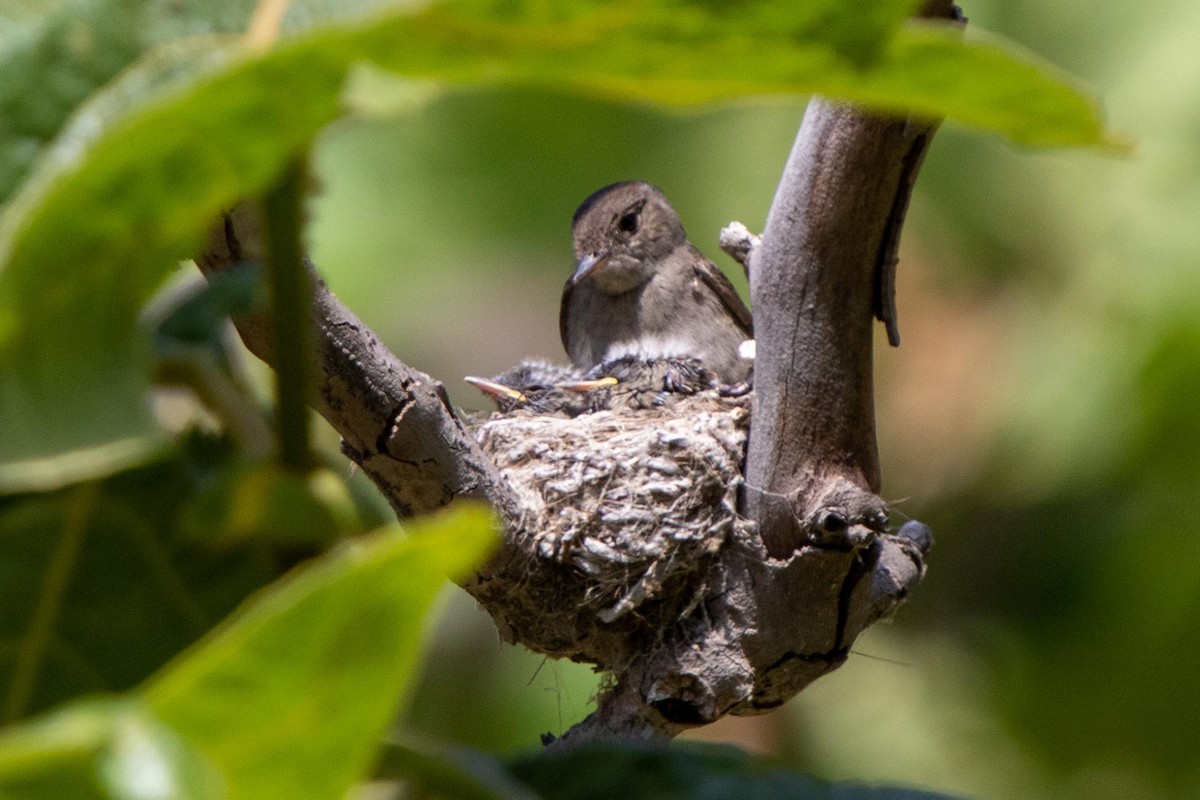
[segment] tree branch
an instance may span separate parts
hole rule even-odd
[[[436,508],[458,495],[487,499],[505,519],[503,552],[465,586],[493,615],[503,636],[550,655],[595,663],[614,677],[595,713],[569,731],[564,740],[665,738],[729,714],[758,714],[779,706],[816,678],[843,664],[858,633],[895,609],[922,577],[932,534],[918,521],[889,533],[875,439],[872,370],[873,315],[883,318],[894,341],[893,276],[897,243],[912,186],[935,126],[933,122],[880,116],[814,98],[804,118],[760,242],[735,231],[727,245],[748,260],[757,342],[752,424],[745,413],[748,400],[699,395],[653,413],[607,411],[571,419],[522,415],[491,420],[476,431],[484,450],[454,417],[440,383],[402,364],[315,278],[314,314],[319,327],[319,385],[312,404],[344,436],[346,453],[370,475],[401,516]],[[245,213],[229,218],[199,263],[207,273],[256,257]],[[260,316],[235,320],[243,339],[255,354],[272,364],[270,333]],[[951,16],[952,5],[936,0],[926,12]],[[741,516],[732,508],[741,484]],[[739,469],[746,452],[744,485]]]
[[[370,476],[401,518],[438,509],[457,496],[489,501],[505,519],[516,513],[514,500],[506,482],[455,416],[441,382],[400,362],[356,316],[314,275],[313,315],[317,325],[319,353],[312,359],[318,366],[312,406],[341,434],[345,453]],[[243,205],[224,218],[196,263],[206,275],[260,260],[262,251],[259,216],[251,206]],[[238,332],[249,350],[269,364],[275,363],[270,321],[259,313],[235,319]]]
[[[888,119],[816,98],[809,105],[752,263],[751,292],[756,328],[755,401],[747,463],[745,509],[760,524],[769,554],[785,558],[813,535],[802,523],[817,511],[816,499],[839,478],[872,494],[880,488],[880,473],[875,435],[872,365],[873,314],[883,275],[889,274],[895,237],[892,221],[901,219],[915,170],[934,126],[909,119]]]
[[[759,523],[769,555],[784,559],[806,543],[833,533],[827,527],[853,529],[852,522],[864,522],[873,533],[882,531],[872,520],[882,508],[882,501],[871,500],[881,481],[875,431],[873,388],[873,315],[884,321],[892,345],[900,343],[893,296],[900,231],[919,168],[938,122],[871,114],[851,106],[814,98],[809,104],[749,270],[756,331],[755,398],[742,511]],[[822,501],[839,483],[862,490],[865,507],[822,511]],[[944,0],[930,0],[921,13],[926,16],[959,19],[956,7]]]

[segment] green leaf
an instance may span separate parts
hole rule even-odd
[[[255,589],[261,588],[280,573],[272,542],[261,539],[214,544],[189,539],[181,528],[204,522],[200,514],[180,515],[192,498],[233,469],[227,446],[197,437],[178,455],[95,484],[46,495],[8,498],[0,507],[0,661],[0,719],[11,721],[85,693],[126,690],[136,685],[201,636]]]
[[[282,469],[274,460],[267,462],[239,464],[226,471],[215,483],[199,493],[182,516],[181,527],[190,540],[225,548],[248,541],[257,541],[295,547],[325,547],[344,537],[361,531],[356,506],[343,479],[329,468],[316,468],[302,475]]]
[[[495,540],[490,513],[479,507],[466,507],[410,526],[406,538],[389,532],[331,554],[258,598],[148,683],[143,694],[155,713],[208,758],[224,776],[231,798],[341,798],[352,783],[364,776],[381,735],[391,721],[417,667],[424,616],[448,575],[463,578]]]
[[[732,746],[681,743],[668,747],[632,744],[587,744],[544,752],[514,760],[510,765],[511,773],[537,791],[546,800],[582,800],[599,797],[618,797],[624,800],[665,800],[690,797],[697,800],[876,800],[952,800],[948,795],[891,787],[875,787],[852,783],[830,784],[783,769],[767,758],[754,757]]]
[[[240,198],[257,195],[338,113],[346,73],[363,59],[416,78],[455,84],[519,83],[560,86],[607,96],[677,105],[720,101],[750,94],[821,93],[883,108],[957,117],[1031,145],[1110,145],[1094,103],[1018,51],[988,43],[963,44],[950,26],[895,27],[908,4],[893,0],[872,11],[863,35],[850,30],[861,5],[840,0],[808,5],[598,2],[546,3],[458,0],[286,40],[269,53],[234,58],[219,69],[219,50],[171,78],[169,94],[148,77],[152,97],[118,120],[80,114],[8,209],[0,235],[0,487],[38,464],[43,485],[119,465],[122,458],[150,447],[155,429],[144,402],[150,351],[136,324],[138,310],[172,265],[198,250],[210,220]],[[121,79],[135,84],[140,70],[163,70],[144,62]],[[93,455],[88,461],[71,459],[77,449]]]
[[[266,292],[259,265],[247,263],[240,268],[228,270],[211,276],[164,311],[162,318],[154,329],[155,347],[161,357],[171,357],[181,348],[199,348],[210,354],[216,363],[226,370],[230,368],[226,350],[228,321],[231,316],[264,310],[267,306]]]
[[[352,782],[362,777],[383,729],[389,724],[417,663],[423,617],[448,575],[463,577],[495,540],[488,510],[466,507],[412,526],[406,538],[389,531],[331,554],[256,598],[217,631],[150,680],[143,688],[122,698],[76,704],[0,734],[0,797],[157,799],[162,798],[341,798]],[[111,638],[106,647],[117,661],[129,656],[114,619],[101,604],[90,627]],[[76,512],[81,526],[97,513],[96,488]],[[103,571],[104,565],[91,559],[88,566]]]
[[[870,9],[842,0],[800,4],[753,4],[690,2],[626,3],[575,2],[544,9],[539,4],[475,0],[450,0],[397,25],[410,29],[411,46],[395,53],[375,53],[379,63],[406,74],[458,82],[515,82],[565,86],[622,99],[638,99],[674,106],[721,101],[754,94],[815,94],[867,103],[881,109],[961,119],[1029,145],[1111,146],[1097,103],[1031,54],[993,39],[964,42],[958,25],[933,21],[899,24],[912,4],[900,2],[872,4]]]
[[[134,700],[107,700],[80,702],[0,735],[0,797],[28,800],[85,800],[89,798],[120,800],[214,800],[224,797],[219,776],[208,762]]]
[[[374,775],[375,780],[402,780],[416,788],[418,796],[444,797],[459,800],[536,800],[539,796],[530,789],[519,784],[507,771],[506,765],[499,759],[482,752],[458,747],[441,747],[413,736],[407,736],[399,740],[388,741],[383,748]]]
[[[118,15],[108,13],[105,3],[70,3],[47,15],[37,23],[14,26],[0,40],[0,73],[6,76],[0,83],[0,117],[6,124],[0,126],[0,204],[10,195],[42,148],[52,139],[71,110],[139,54],[140,50],[129,25]]]
[[[149,342],[134,322],[142,302],[161,278],[162,270],[150,278],[153,284],[140,287],[134,271],[93,273],[80,267],[89,256],[77,251],[70,261],[59,261],[53,252],[36,259],[32,274],[0,264],[0,392],[0,436],[0,491],[48,490],[109,473],[115,466],[130,466],[160,453],[165,443],[158,434],[146,397],[147,379],[144,369],[132,371],[129,364],[150,361]],[[185,81],[189,71],[173,60],[154,59],[91,100],[69,134],[60,138],[0,221],[0,250],[5,249],[4,233],[10,221],[21,216],[21,198],[39,197],[58,179],[63,166],[77,160],[96,137],[116,125],[143,101]],[[135,221],[127,221],[123,247],[136,248]],[[174,53],[191,65],[194,50]],[[99,210],[101,227],[112,233]],[[206,51],[203,61],[217,57]]]
[[[964,42],[959,31],[927,23],[909,25],[897,35],[873,72],[861,75],[843,74],[832,78],[827,94],[885,110],[952,119],[978,128],[1000,133],[1016,144],[1041,147],[1096,146],[1121,153],[1129,144],[1119,135],[1106,131],[1098,104],[1068,75],[1011,42],[973,30]]]
[[[601,39],[599,50],[603,54],[605,37],[631,32],[655,44],[677,40],[707,46],[723,38],[736,39],[750,37],[769,40],[789,40],[797,46],[816,45],[830,50],[849,61],[863,66],[876,58],[883,44],[919,4],[919,0],[881,0],[868,4],[853,4],[843,0],[810,0],[804,3],[770,2],[729,2],[725,0],[659,0],[650,3],[631,0],[573,0],[549,4],[528,0],[445,0],[435,12],[459,24],[485,25],[513,30],[523,27],[538,46],[547,47],[549,37],[557,32]]]
[[[254,5],[250,0],[221,0],[178,7],[144,0],[75,0],[64,3],[32,24],[16,27],[0,40],[0,73],[7,77],[0,84],[0,116],[7,124],[0,126],[0,203],[7,199],[42,150],[58,133],[66,119],[82,102],[150,48],[177,36],[241,30]]]
[[[142,414],[144,400],[140,384],[135,392],[129,392],[102,379],[87,387],[115,405],[103,414],[93,414],[74,421],[68,419],[47,420],[48,414],[65,409],[54,409],[55,401],[39,407],[35,398],[14,397],[9,405],[4,403],[5,393],[0,386],[0,409],[11,416],[0,422],[0,430],[17,429],[36,432],[36,425],[45,425],[46,440],[40,444],[52,445],[53,451],[46,453],[32,437],[10,462],[0,461],[0,494],[53,490],[112,472],[118,466],[132,468],[152,461],[163,455],[167,444],[154,430],[149,416]],[[0,453],[8,454],[0,444]]]
[[[0,206],[6,201],[37,158],[80,104],[148,51],[176,39],[244,32],[259,0],[207,0],[203,2],[169,3],[158,0],[68,0],[35,21],[12,25],[0,34],[0,100],[0,187]],[[281,28],[286,33],[297,33],[329,20],[358,15],[388,4],[385,0],[292,0]],[[124,92],[124,107],[148,99],[147,70],[141,70],[141,77],[126,85],[137,90]],[[168,51],[159,57],[163,62],[179,56]],[[116,119],[117,110],[107,116]]]

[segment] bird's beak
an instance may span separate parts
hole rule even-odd
[[[470,376],[466,376],[464,380],[487,395],[493,398],[507,398],[523,404],[527,400],[526,395],[517,389],[486,379]]]
[[[569,382],[558,384],[559,388],[574,392],[583,393],[597,389],[612,387],[619,383],[618,379],[611,377],[606,377],[598,379],[573,382]]]
[[[602,251],[600,252],[592,252],[580,258],[577,263],[577,267],[570,280],[571,284],[575,285],[597,270],[602,269],[608,260],[610,254]]]

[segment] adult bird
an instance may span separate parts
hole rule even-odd
[[[751,314],[723,272],[692,245],[674,209],[659,189],[645,182],[620,182],[600,189],[583,201],[573,217],[573,236],[576,267],[563,290],[560,312],[560,335],[573,365],[584,370],[625,357],[644,359],[699,359],[722,383],[733,384],[746,380],[752,363],[740,357],[739,346],[752,337]]]

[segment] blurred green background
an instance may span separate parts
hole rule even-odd
[[[1200,798],[1200,312],[1200,60],[1195,43],[1200,7],[1186,0],[1144,3],[963,0],[971,25],[1006,35],[1091,84],[1106,103],[1112,126],[1139,143],[1129,159],[1077,151],[1025,153],[953,124],[940,131],[927,158],[903,242],[898,291],[903,347],[888,349],[879,330],[877,398],[885,493],[897,517],[930,522],[938,538],[926,581],[895,620],[864,635],[847,665],[770,716],[727,720],[696,735],[775,754],[819,777],[901,783],[986,798]],[[803,101],[754,102],[685,115],[528,90],[440,94],[420,115],[344,118],[323,133],[315,152],[319,193],[313,202],[312,255],[332,287],[405,361],[443,380],[464,409],[486,406],[460,377],[495,374],[527,356],[562,357],[557,330],[558,295],[571,266],[569,220],[580,199],[604,183],[633,178],[654,181],[671,197],[696,244],[725,267],[744,292],[740,271],[716,247],[718,228],[734,218],[760,230],[802,112]],[[542,732],[560,733],[587,713],[598,679],[586,666],[547,661],[501,643],[488,618],[461,592],[453,591],[405,724],[454,742],[507,752],[535,749]],[[259,555],[197,567],[227,576],[269,574]],[[56,4],[51,0],[2,0],[11,18]],[[227,591],[192,616],[218,618],[236,598]]]
[[[980,797],[1200,798],[1200,316],[1200,62],[1194,42],[1200,7],[1184,0],[1148,3],[969,0],[964,9],[974,25],[1007,35],[1092,84],[1104,100],[1113,126],[1138,140],[1134,156],[1123,160],[1082,152],[1024,153],[952,124],[939,133],[926,162],[904,239],[899,279],[902,348],[894,351],[879,339],[877,392],[885,493],[899,518],[915,517],[932,524],[938,539],[927,580],[895,620],[861,638],[849,663],[772,716],[724,722],[701,735],[779,754],[820,777],[898,782]],[[468,409],[485,405],[460,377],[495,374],[526,356],[559,357],[557,295],[570,268],[569,215],[586,193],[610,181],[637,178],[656,182],[673,199],[695,243],[740,278],[716,245],[718,228],[734,218],[760,230],[804,106],[799,102],[752,103],[687,115],[525,91],[441,95],[416,120],[346,119],[326,131],[315,153],[322,193],[314,204],[313,253],[331,285],[406,361],[446,382],[455,401]],[[548,662],[500,643],[489,621],[459,592],[449,602],[408,724],[456,741],[508,751],[535,747],[541,731],[560,732],[585,714],[597,680],[585,666]]]

